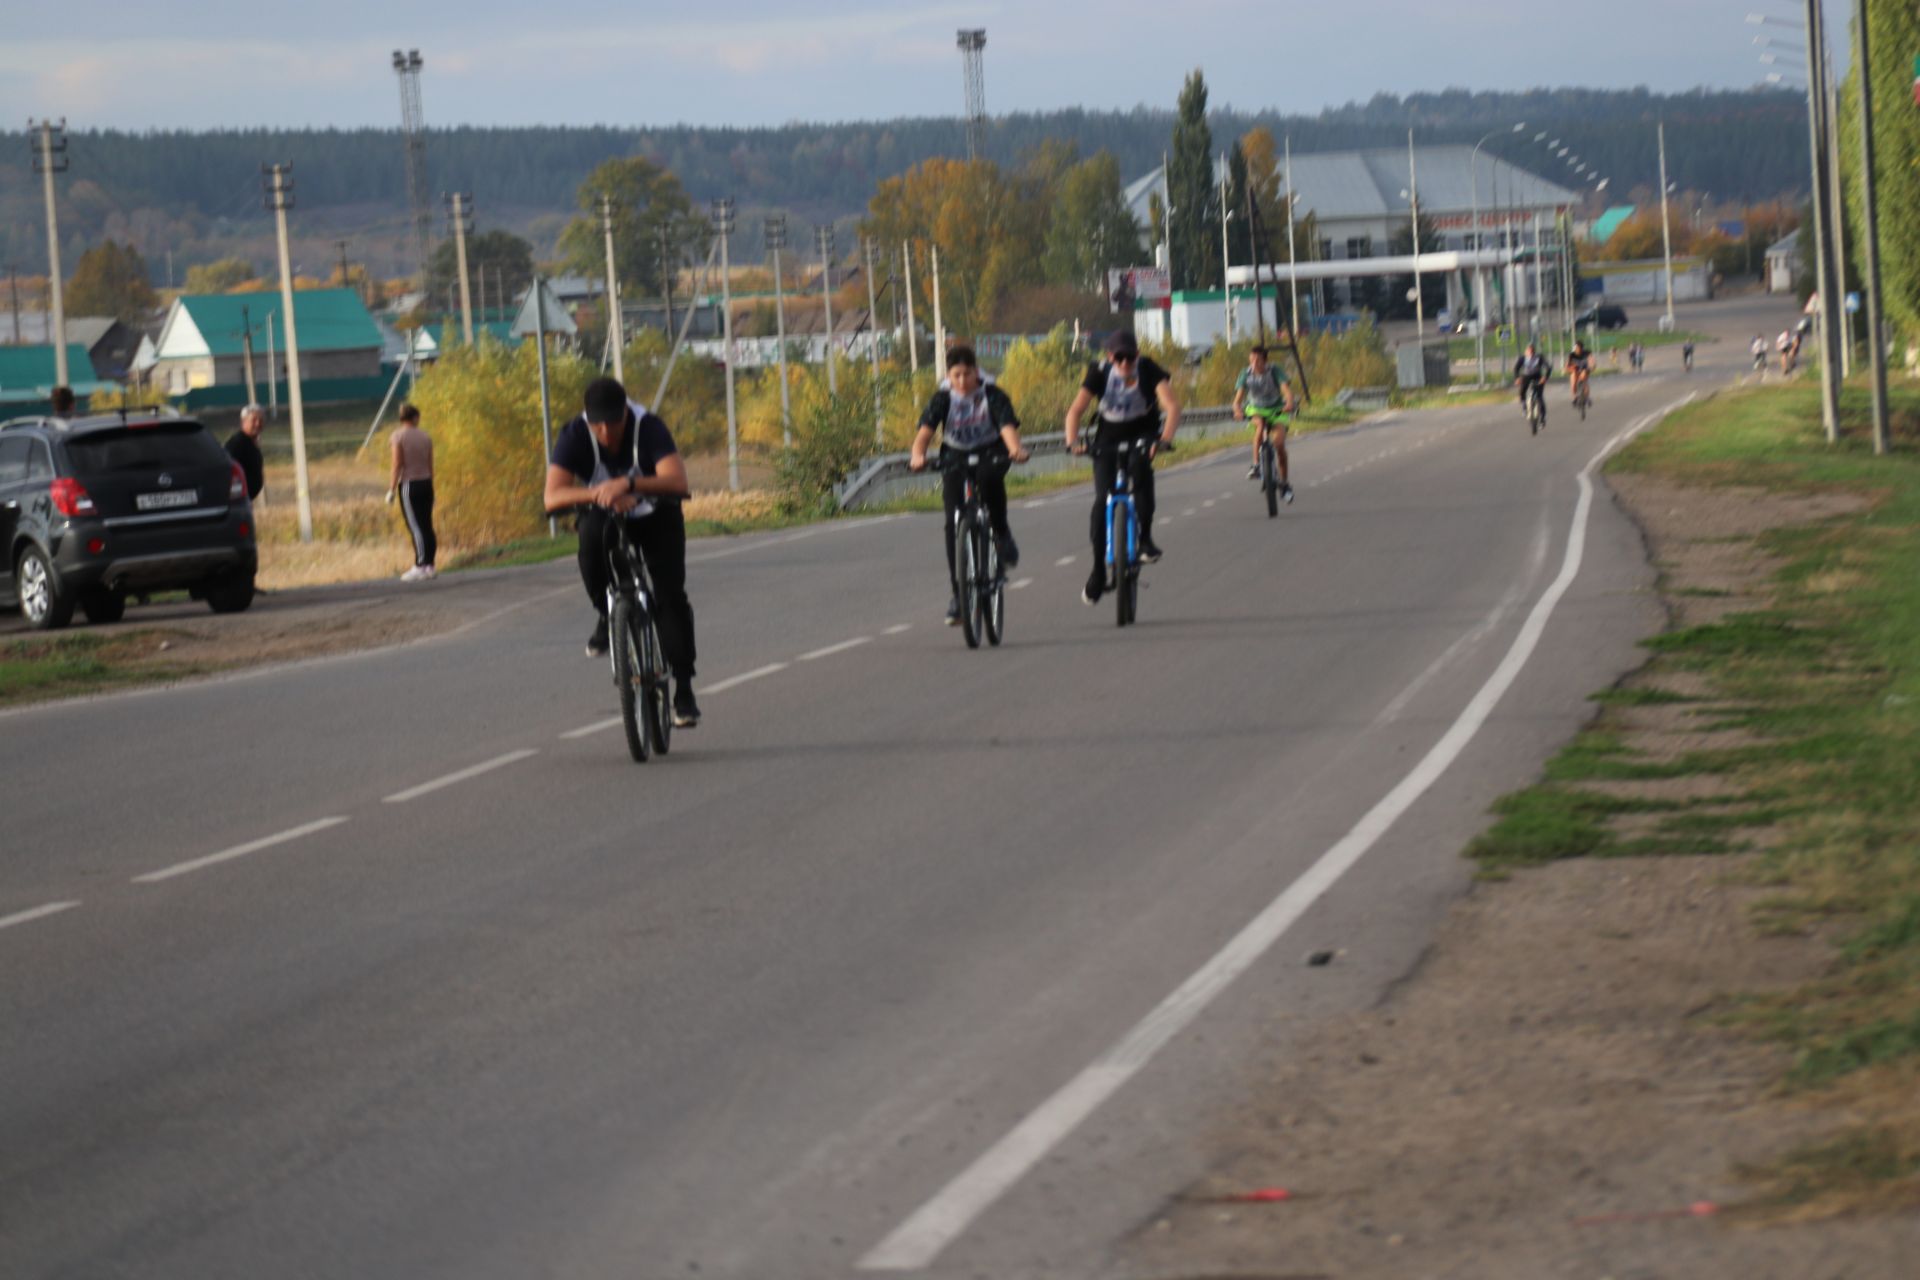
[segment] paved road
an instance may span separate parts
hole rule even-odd
[[[895,516],[694,547],[707,722],[653,765],[627,761],[603,668],[579,654],[590,617],[565,564],[501,576],[502,613],[457,635],[392,651],[0,716],[0,1027],[0,1276],[566,1277],[1114,1274],[1116,1245],[1198,1170],[1191,1136],[1239,1092],[1246,1051],[1370,1002],[1417,961],[1433,921],[1468,880],[1458,847],[1589,713],[1584,695],[1638,662],[1635,641],[1660,622],[1637,532],[1579,477],[1607,442],[1684,396],[1728,381],[1742,361],[1733,342],[1706,351],[1702,371],[1605,380],[1587,424],[1559,409],[1537,440],[1510,406],[1399,417],[1300,443],[1297,504],[1269,522],[1236,454],[1186,464],[1162,476],[1163,546],[1133,630],[1084,607],[1086,499],[1078,492],[1016,509],[1022,547],[1005,648],[972,653],[945,627],[937,519]]]

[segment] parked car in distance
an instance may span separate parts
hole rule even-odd
[[[1596,325],[1599,329],[1608,331],[1623,329],[1629,324],[1627,314],[1621,306],[1606,304],[1596,304],[1579,313],[1575,322],[1577,326]]]
[[[253,598],[258,560],[253,516],[242,470],[201,422],[170,413],[139,410],[71,419],[23,418],[0,424],[0,605],[14,604],[31,627],[48,630],[66,626],[77,606],[95,624],[121,619],[130,595],[185,589],[219,613],[245,610]]]

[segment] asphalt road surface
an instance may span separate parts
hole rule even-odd
[[[645,767],[628,761],[605,666],[581,655],[591,618],[569,562],[499,576],[500,610],[484,623],[425,644],[0,716],[0,1276],[23,1277],[720,1277],[1115,1275],[1123,1239],[1200,1170],[1193,1136],[1243,1090],[1247,1051],[1374,1000],[1417,962],[1433,923],[1471,874],[1458,853],[1496,795],[1527,782],[1661,621],[1639,535],[1588,476],[1606,444],[1745,370],[1740,331],[1791,313],[1761,302],[1713,313],[1729,336],[1682,376],[1677,351],[1653,353],[1646,375],[1598,380],[1596,412],[1580,424],[1556,387],[1549,430],[1534,439],[1513,404],[1393,417],[1296,444],[1297,503],[1269,521],[1238,452],[1174,466],[1160,477],[1161,545],[1133,629],[1078,601],[1089,560],[1085,490],[1015,506],[1020,546],[1005,647],[971,653],[948,627],[937,516],[873,518],[692,548],[706,722]]]

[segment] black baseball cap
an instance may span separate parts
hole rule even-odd
[[[1130,330],[1119,330],[1110,335],[1104,345],[1109,356],[1122,357],[1138,356],[1139,350],[1136,335]]]

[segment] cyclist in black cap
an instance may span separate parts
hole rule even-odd
[[[1081,417],[1091,405],[1098,404],[1099,433],[1094,453],[1094,499],[1089,521],[1095,562],[1082,595],[1085,604],[1096,604],[1104,590],[1105,506],[1115,478],[1116,457],[1111,445],[1124,438],[1146,442],[1156,436],[1163,445],[1172,443],[1181,413],[1168,372],[1150,359],[1141,357],[1134,333],[1122,330],[1107,339],[1107,360],[1089,365],[1083,383],[1066,414],[1064,426],[1067,447],[1078,454],[1087,450],[1079,438]],[[1141,531],[1140,559],[1157,562],[1163,554],[1150,535],[1156,500],[1151,465],[1141,467],[1134,497]]]

